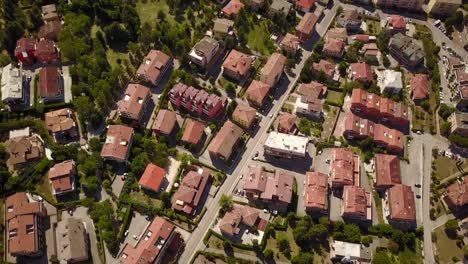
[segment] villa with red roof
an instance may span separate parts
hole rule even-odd
[[[410,85],[411,89],[411,95],[412,99],[416,105],[420,105],[421,102],[428,99],[429,97],[430,82],[427,74],[415,74],[411,79]]]
[[[48,175],[52,190],[53,195],[57,196],[74,191],[75,189],[76,163],[72,160],[68,160],[63,162],[56,164],[49,170]]]
[[[64,97],[63,79],[58,67],[54,66],[47,66],[42,68],[39,72],[39,88],[38,95],[41,101],[45,103],[57,102],[58,101],[63,101]]]
[[[278,122],[277,131],[281,133],[288,134],[295,134],[297,131],[297,126],[296,124],[298,120],[297,116],[293,114],[286,112],[284,112],[280,114],[278,118]]]
[[[318,20],[318,18],[314,13],[308,12],[307,12],[300,21],[298,25],[296,26],[295,31],[301,42],[302,43],[306,43],[312,35],[315,30],[315,26]]]
[[[52,40],[42,39],[36,43],[36,47],[34,53],[34,55],[38,62],[45,64],[54,62],[58,60],[59,56],[57,48],[55,44]]]
[[[363,188],[356,186],[352,185],[348,185],[343,187],[343,198],[341,204],[341,214],[343,218],[356,219],[354,220],[372,221],[372,208],[371,204],[372,202],[371,198],[370,193],[365,191]]]
[[[169,68],[172,63],[171,57],[159,50],[150,50],[146,57],[144,58],[142,63],[139,67],[136,74],[137,78],[154,86],[157,86],[162,78]]]
[[[246,91],[245,96],[250,105],[257,108],[261,108],[264,104],[268,96],[271,86],[262,82],[257,80],[253,80],[249,86]]]
[[[336,65],[333,63],[322,59],[317,63],[314,62],[311,68],[311,71],[317,74],[318,74],[321,72],[323,72],[328,79],[333,79],[334,75],[335,75]]]
[[[226,58],[222,66],[223,71],[223,75],[227,77],[237,81],[241,81],[245,79],[249,75],[252,63],[253,63],[253,58],[250,56],[234,49],[233,48]]]
[[[296,10],[300,10],[302,12],[306,13],[311,11],[314,5],[315,1],[316,0],[296,0],[295,6],[296,8]]]
[[[259,226],[261,221],[264,220],[260,216],[260,210],[246,205],[240,205],[236,204],[229,210],[228,210],[220,220],[218,225],[220,230],[223,235],[232,238],[242,233],[245,228],[242,226],[248,227]]]
[[[375,154],[374,162],[375,170],[374,187],[378,190],[385,190],[397,184],[401,184],[401,180],[400,161],[398,157],[394,155],[382,154]]]
[[[244,4],[239,0],[230,0],[226,6],[222,9],[223,14],[229,18],[232,18],[236,16],[244,6]]]
[[[107,130],[107,134],[106,139],[101,151],[101,156],[105,160],[111,160],[119,162],[126,162],[128,159],[133,141],[134,132],[133,128],[121,125],[110,125]]]
[[[336,58],[342,58],[345,52],[345,43],[343,40],[336,38],[327,38],[323,48],[323,53],[328,56]]]
[[[406,32],[406,22],[405,17],[398,15],[391,15],[391,16],[387,18],[387,26],[392,34],[399,32],[403,34],[407,33]]]
[[[35,57],[36,44],[36,40],[31,38],[24,38],[24,37],[17,40],[15,51],[15,55],[20,62],[24,64],[30,64],[34,63]]]
[[[199,210],[200,202],[208,184],[208,182],[211,177],[210,171],[206,169],[200,168],[196,168],[196,170],[191,170],[185,174],[179,186],[172,199],[172,209],[179,212],[184,213],[188,215],[196,215]]]
[[[332,153],[331,166],[330,164],[331,171],[330,173],[332,181],[332,188],[340,188],[344,186],[350,185],[354,185],[359,186],[360,184],[359,173],[360,175],[360,161],[359,156],[354,154],[351,150],[343,148],[334,148]]]
[[[174,130],[177,125],[177,122],[176,113],[173,111],[165,109],[161,109],[158,113],[152,127],[152,129],[156,135],[162,135],[169,136]]]
[[[286,63],[287,58],[283,55],[279,53],[276,52],[272,54],[271,55],[266,63],[263,67],[260,72],[260,81],[264,83],[273,87],[277,84],[281,77]]]
[[[414,194],[410,186],[405,185],[401,184],[398,184],[388,189],[385,204],[386,207],[384,211],[389,222],[393,226],[397,228],[405,230],[415,228],[416,226],[416,210],[415,205]]]
[[[140,121],[142,117],[146,110],[146,106],[150,99],[151,95],[150,90],[145,86],[138,84],[128,84],[124,95],[122,99],[118,103],[118,111],[119,115],[125,118]]]
[[[327,214],[328,210],[328,175],[318,172],[310,171],[306,173],[306,181],[304,193],[304,207],[307,212],[316,212],[324,214]]]
[[[365,83],[370,82],[375,79],[374,78],[371,66],[368,64],[364,62],[360,62],[356,63],[352,63],[350,66],[349,74],[349,78],[354,81],[359,81]]]
[[[158,192],[160,191],[164,181],[165,181],[166,177],[165,178],[166,173],[165,169],[151,163],[149,163],[146,168],[139,181],[139,185],[141,189],[154,192]]]
[[[295,55],[299,48],[300,42],[298,37],[297,36],[290,33],[287,33],[283,38],[280,43],[280,47],[289,54],[294,55]]]
[[[201,141],[204,134],[205,124],[199,121],[192,119],[187,119],[183,135],[181,139],[181,141],[187,144],[192,145],[196,145]]]
[[[449,208],[454,211],[461,211],[466,208],[466,205],[468,205],[468,180],[467,178],[463,178],[460,183],[460,180],[455,181],[455,182],[447,187],[446,195],[443,198],[444,201]]]
[[[210,156],[220,159],[224,161],[228,161],[237,145],[239,141],[243,134],[243,130],[238,126],[232,122],[228,120],[223,125],[213,139],[208,147],[208,149]]]
[[[233,121],[240,125],[242,127],[246,129],[250,129],[256,120],[257,112],[255,109],[245,104],[239,104],[234,111],[232,115],[232,117]]]

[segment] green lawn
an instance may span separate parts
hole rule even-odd
[[[454,263],[451,257],[456,257],[460,260],[464,259],[463,258],[463,250],[459,248],[456,244],[456,240],[453,240],[448,237],[445,231],[445,226],[442,226],[434,230],[433,234],[436,240],[435,245],[436,243],[437,252],[435,253],[439,260],[439,263]]]
[[[300,250],[299,246],[295,243],[293,235],[293,231],[291,227],[289,225],[287,231],[280,231],[276,230],[275,233],[275,237],[283,236],[287,237],[290,243],[291,251],[291,256],[293,256],[299,254]],[[270,236],[267,241],[266,249],[271,249],[274,253],[275,260],[278,260],[283,262],[287,262],[290,260],[289,259],[285,257],[282,253],[280,253],[278,248],[276,239],[274,237]],[[279,258],[276,257],[279,256]]]
[[[380,22],[378,21],[367,19],[365,21],[368,27],[368,33],[371,35],[378,35],[380,33],[381,29]]]
[[[107,57],[108,61],[112,68],[114,68],[118,65],[117,61],[119,59],[123,60],[122,61],[126,59],[129,59],[129,57],[128,53],[126,53],[118,52],[110,48],[108,48],[106,52]]]
[[[56,201],[55,197],[52,193],[49,180],[48,175],[46,174],[38,185],[36,185],[36,190],[45,200],[50,201]]]
[[[431,123],[433,123],[433,119],[431,115],[427,114],[422,108],[418,107],[414,107],[412,113],[412,130],[418,130],[426,132],[430,132]]]
[[[441,157],[439,156],[435,161],[435,172],[437,176],[440,180],[442,180],[458,172],[460,172],[459,171],[454,160],[446,157]],[[468,169],[468,165],[466,162],[461,166],[463,167],[465,171]]]
[[[139,0],[136,4],[136,10],[140,18],[140,19],[142,26],[145,22],[149,22],[151,25],[155,26],[156,24],[158,12],[161,10],[165,13],[166,17],[166,20],[172,23],[174,22],[174,18],[169,12],[169,7],[166,2],[166,0],[149,0],[145,1]],[[142,3],[145,2],[147,3]]]
[[[400,261],[398,262],[403,263],[424,263],[422,256],[421,246],[421,241],[418,239],[416,239],[415,251],[412,251],[406,248],[404,251],[399,252],[398,257]]]
[[[264,55],[270,55],[274,47],[272,40],[270,38],[270,33],[268,30],[267,25],[268,24],[264,21],[259,24],[254,25],[253,29],[249,32],[247,40],[248,46],[249,44],[250,49],[255,50],[263,54]]]
[[[130,198],[137,201],[144,203],[150,204],[155,207],[161,207],[162,205],[162,201],[158,199],[150,197],[141,191],[139,192],[133,192],[130,194]]]
[[[212,248],[223,250],[224,250],[223,243],[224,245],[224,241],[221,239],[213,235],[211,235],[208,240],[208,242],[207,247]],[[249,255],[256,256],[256,252],[255,252],[252,250],[246,250],[233,247],[233,251],[236,253],[244,254]]]
[[[340,92],[335,91],[331,90],[328,90],[327,93],[326,102],[330,103],[328,104],[333,104],[342,105],[343,101],[342,102],[343,94]]]
[[[334,106],[329,106],[329,110],[326,112],[327,114],[322,125],[322,129],[321,138],[324,140],[328,139],[328,137],[332,134],[333,130],[334,123],[335,123],[337,113],[341,110],[340,109]]]

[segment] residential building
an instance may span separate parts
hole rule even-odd
[[[11,137],[7,143],[7,150],[9,157],[6,164],[13,166],[17,169],[20,168],[25,167],[31,164],[40,160],[44,155],[44,143],[40,137],[36,134],[30,135],[29,134],[16,137]]]
[[[6,225],[5,240],[6,244],[5,247],[8,253],[15,257],[34,257],[42,255],[45,245],[45,240],[44,233],[42,229],[43,218],[47,216],[47,212],[41,201],[35,201],[27,194],[23,192],[18,192],[7,197],[5,204],[5,221]]]
[[[280,133],[272,131],[270,132],[266,141],[264,145],[264,150],[266,155],[292,159],[293,158],[305,158],[307,153],[308,138],[306,137],[297,136],[288,134]]]
[[[152,129],[153,130],[155,134],[160,135],[169,136],[173,132],[175,127],[177,126],[177,122],[176,113],[173,111],[165,109],[161,109],[158,113],[156,118],[153,124]]]
[[[382,154],[375,154],[374,162],[375,170],[374,187],[378,190],[382,191],[392,187],[397,184],[401,184],[401,180],[400,161],[398,157],[394,155]]]
[[[50,5],[45,5],[41,7],[42,11],[42,20],[47,23],[48,23],[51,21],[56,21],[60,19],[55,4],[48,4]]]
[[[386,25],[390,31],[390,33],[394,34],[399,32],[403,34],[405,34],[407,29],[407,25],[406,22],[405,17],[398,15],[392,15],[388,17],[387,18],[387,25]]]
[[[212,157],[216,157],[227,162],[230,158],[232,153],[236,147],[243,134],[243,130],[232,122],[228,120],[223,125],[211,142],[208,148],[209,153]]]
[[[189,145],[198,145],[201,141],[204,135],[205,124],[199,121],[192,119],[187,119],[185,127],[181,141]]]
[[[250,105],[257,108],[262,108],[264,105],[268,97],[269,92],[271,88],[271,86],[262,82],[257,80],[253,80],[250,84],[246,91],[245,96]]]
[[[148,191],[155,192],[159,192],[163,190],[163,185],[166,180],[166,170],[152,163],[150,163],[146,166],[145,170],[141,176],[139,181],[138,183],[141,189]]]
[[[315,81],[313,81],[309,83],[302,83],[298,86],[297,90],[297,94],[298,93],[305,96],[311,96],[314,98],[320,99],[324,99],[326,97],[327,93],[327,88],[325,85]]]
[[[335,18],[337,22],[341,27],[346,28],[348,32],[351,31],[360,31],[361,29],[361,25],[363,20],[363,16],[356,11],[358,10],[352,9],[346,9]]]
[[[295,6],[296,10],[298,10],[304,13],[311,12],[312,8],[313,8],[315,1],[316,0],[296,0],[295,2]]]
[[[233,121],[242,127],[246,129],[250,129],[256,120],[257,112],[255,109],[245,104],[238,104],[232,115],[232,117]]]
[[[404,35],[400,33],[396,33],[390,40],[389,47],[390,54],[400,63],[410,68],[415,67],[419,65],[424,61],[425,53],[422,47],[418,44],[414,38]]]
[[[372,251],[366,250],[359,244],[352,243],[334,240],[330,246],[331,250],[330,251],[330,259],[336,262],[336,261],[343,260],[343,262],[348,261],[355,263],[370,263],[372,256]]]
[[[19,68],[15,67],[11,64],[9,64],[4,67],[2,71],[1,86],[1,98],[3,103],[11,105],[23,103],[25,97],[24,92],[23,85],[25,81],[25,77],[23,71],[21,67]]]
[[[352,63],[350,66],[349,74],[348,74],[350,79],[361,82],[366,83],[370,82],[374,80],[372,69],[370,65],[364,62],[359,62],[357,63]]]
[[[285,0],[273,0],[270,6],[269,5],[268,15],[272,18],[275,14],[280,15],[286,16],[291,12],[293,5],[287,1]]]
[[[230,0],[227,4],[222,10],[223,14],[229,18],[232,18],[236,16],[244,6],[244,4],[239,0]]]
[[[104,160],[108,160],[120,162],[127,162],[130,152],[131,147],[133,142],[133,138],[134,132],[133,128],[121,125],[111,125],[108,126],[106,139],[101,151],[101,156]]]
[[[280,43],[280,47],[289,54],[291,55],[295,55],[299,49],[300,42],[299,37],[290,33],[287,33],[283,38]]]
[[[428,4],[427,9],[428,13],[438,16],[449,16],[455,13],[460,6],[462,5],[462,1],[460,0],[430,0]]]
[[[60,21],[58,20],[53,20],[41,26],[39,30],[38,35],[39,39],[43,39],[41,38],[52,40],[56,40],[58,36],[62,29],[62,25]]]
[[[242,234],[241,229],[243,232],[243,226],[251,227],[259,225],[262,220],[260,217],[260,210],[246,205],[239,205],[235,204],[232,208],[228,210],[220,220],[218,225],[220,230],[223,235],[232,238],[237,235]]]
[[[71,160],[67,160],[60,163],[55,164],[52,168],[49,169],[48,176],[52,190],[52,194],[57,197],[61,195],[69,193],[75,191],[75,181],[77,173],[75,161]]]
[[[63,79],[58,67],[54,66],[47,66],[42,68],[39,72],[39,92],[38,96],[42,102],[47,103],[62,101],[64,100],[64,96],[63,91],[64,90],[63,83]]]
[[[360,41],[364,43],[367,43],[376,41],[376,37],[374,36],[370,36],[366,34],[357,34],[352,37],[353,41]]]
[[[145,86],[138,84],[134,84],[132,83],[127,86],[126,90],[122,99],[118,103],[118,110],[117,108],[118,113],[121,117],[133,120],[140,122],[147,109],[147,105],[151,98],[151,94],[149,89]]]
[[[293,108],[292,112],[300,117],[305,117],[314,121],[318,122],[323,120],[323,100],[313,96],[300,95],[295,93],[290,95],[289,100]]]
[[[24,37],[17,40],[15,50],[15,55],[20,62],[27,65],[34,63],[35,59],[36,41],[35,39],[29,38],[24,38]]]
[[[175,225],[161,217],[157,216],[153,220],[141,234],[138,243],[126,243],[123,248],[118,257],[120,264],[129,264],[150,263],[157,264],[170,263],[180,250],[184,241],[180,234],[177,230]]]
[[[55,231],[56,235],[57,251],[57,258],[60,263],[78,263],[89,260],[89,243],[88,232],[84,223],[83,220],[71,217],[58,222]]]
[[[277,130],[280,133],[290,134],[294,134],[296,133],[298,129],[296,124],[298,120],[297,116],[289,113],[288,112],[284,112],[279,115],[278,119],[278,123]]]
[[[197,170],[191,170],[187,173],[186,173],[172,199],[172,209],[189,215],[196,215],[200,206],[200,202],[205,191],[211,176],[209,169],[198,168]]]
[[[393,94],[395,95],[400,93],[403,88],[402,76],[401,72],[392,70],[383,70],[378,73],[378,85],[380,89],[381,93]]]
[[[374,133],[373,140],[376,145],[386,148],[388,153],[399,154],[403,152],[404,148],[404,144],[405,138],[402,132],[397,130],[388,128],[381,124],[376,124],[374,128]]]
[[[462,113],[454,112],[449,116],[448,120],[451,124],[450,131],[451,134],[456,134],[464,137],[468,137],[468,113]]]
[[[327,214],[329,205],[328,198],[328,175],[318,172],[310,171],[306,173],[306,181],[304,191],[304,207],[307,212],[317,212],[323,214]]]
[[[323,52],[326,56],[328,56],[336,58],[342,58],[345,52],[345,43],[343,40],[339,39],[331,38],[327,38],[327,39],[324,45]]]
[[[452,184],[447,187],[446,193],[443,198],[444,201],[449,208],[454,211],[461,211],[465,208],[468,203],[468,181],[466,178],[462,178],[462,181],[458,180],[456,181]]]
[[[459,110],[463,111],[467,111],[468,107],[468,67],[465,62],[455,57],[448,58],[448,64],[449,72],[447,78],[450,83],[450,88],[455,89],[455,91],[458,91],[456,97],[455,95],[457,105],[456,105]]]
[[[318,17],[313,13],[308,12],[304,15],[295,29],[296,31],[296,36],[298,36],[301,43],[306,43],[315,31],[315,26],[318,20]]]
[[[422,101],[427,100],[429,97],[429,92],[430,86],[429,79],[427,74],[415,74],[411,79],[410,85],[411,89],[411,95],[412,99],[416,105],[420,105]]]
[[[52,40],[42,39],[36,43],[36,48],[34,52],[34,56],[37,60],[37,61],[41,63],[46,64],[58,61],[59,57],[58,50],[55,44]]]
[[[233,48],[226,58],[222,66],[223,71],[223,75],[229,78],[237,81],[241,81],[248,77],[252,64],[254,60],[251,56],[238,51]]]
[[[136,73],[137,78],[153,86],[157,86],[168,70],[172,64],[172,60],[170,56],[159,50],[150,50],[139,67]]]
[[[368,119],[365,119],[353,114],[354,113],[347,112],[345,118],[345,126],[343,134],[344,137],[349,140],[362,140],[374,136],[374,131],[376,124]]]
[[[232,20],[227,19],[223,18],[217,18],[214,22],[213,31],[214,37],[218,39],[222,40],[229,36],[233,36],[234,34],[234,21]]]
[[[203,90],[199,90],[191,86],[190,87],[182,83],[177,83],[169,92],[169,98],[172,104],[177,108],[183,108],[192,113],[194,113],[200,116],[206,116],[209,118],[215,118],[219,114],[226,104],[226,100],[222,99],[214,94],[209,94]]]
[[[400,130],[405,131],[409,126],[409,113],[408,106],[402,103],[396,102],[389,98],[382,97],[380,103],[380,108],[381,122]]]
[[[285,212],[292,199],[294,176],[282,170],[276,170],[274,173],[265,171],[263,167],[249,166],[249,171],[246,179],[244,183],[244,189],[246,193],[246,196],[249,201],[265,203],[271,210],[276,210],[281,212]]]
[[[351,150],[343,148],[333,148],[330,169],[330,174],[333,188],[341,188],[345,186],[352,185],[360,186],[359,174],[360,176],[360,161],[359,156],[354,154]]]
[[[405,185],[401,184],[398,184],[388,189],[386,198],[385,203],[384,214],[390,224],[395,227],[401,229],[411,229],[416,227],[416,211],[414,198],[414,194],[410,186]]]
[[[375,4],[381,7],[382,8],[395,8],[403,10],[407,10],[415,12],[418,12],[422,10],[423,1],[421,0],[373,0]]]
[[[326,40],[331,39],[337,39],[342,40],[346,45],[348,37],[348,36],[346,28],[332,28],[330,29],[329,29],[326,35]]]
[[[69,108],[65,108],[53,111],[45,113],[45,126],[52,134],[55,142],[68,142],[69,139],[76,138],[78,135],[78,130],[75,122],[73,118],[73,111]]]
[[[327,78],[331,80],[338,81],[339,77],[339,74],[337,74],[337,66],[333,63],[322,59],[317,63],[314,62],[311,68],[311,72],[318,74],[321,72],[323,72]]]
[[[283,73],[284,68],[287,60],[285,56],[279,53],[274,52],[276,53],[271,54],[271,55],[266,63],[263,67],[260,72],[260,81],[270,86],[270,87],[274,87],[279,81]]]
[[[189,57],[192,62],[204,68],[211,63],[213,58],[215,57],[218,52],[220,47],[218,41],[212,38],[208,37],[205,37],[197,43],[192,49],[189,54]]]
[[[364,58],[368,61],[372,62],[373,64],[378,63],[380,55],[380,51],[377,46],[376,43],[368,43],[364,44],[360,51],[360,53],[364,55]]]
[[[372,221],[372,207],[371,205],[372,201],[370,193],[365,191],[363,188],[353,185],[348,185],[343,187],[343,198],[341,204],[341,214],[343,218],[366,221]]]

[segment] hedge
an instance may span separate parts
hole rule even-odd
[[[129,223],[130,218],[132,210],[131,205],[129,205],[126,212],[125,213],[122,223],[120,226],[120,228],[119,232],[117,236],[117,241],[121,241],[124,236],[124,234],[126,230]]]

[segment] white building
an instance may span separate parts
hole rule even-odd
[[[330,257],[333,260],[341,260],[342,263],[355,263],[355,261],[364,261],[366,262],[371,260],[372,256],[372,252],[368,248],[364,248],[359,244],[351,243],[340,241],[336,241],[331,242],[331,246]]]
[[[385,93],[398,94],[403,89],[402,76],[401,72],[390,70],[385,70],[377,73],[378,77],[378,86],[380,87],[381,93]]]
[[[197,43],[192,49],[189,54],[190,60],[194,63],[202,67],[205,67],[210,63],[217,53],[219,49],[219,42],[216,40],[210,37],[205,37]]]
[[[275,132],[270,132],[268,137],[264,145],[265,154],[275,156],[289,158],[305,158],[306,154],[308,142],[308,138],[304,137]]]
[[[1,81],[1,91],[2,95],[1,98],[4,103],[9,104],[19,103],[23,101],[23,85],[24,77],[21,68],[17,68],[12,65],[13,64],[9,64],[3,68],[2,76]]]

